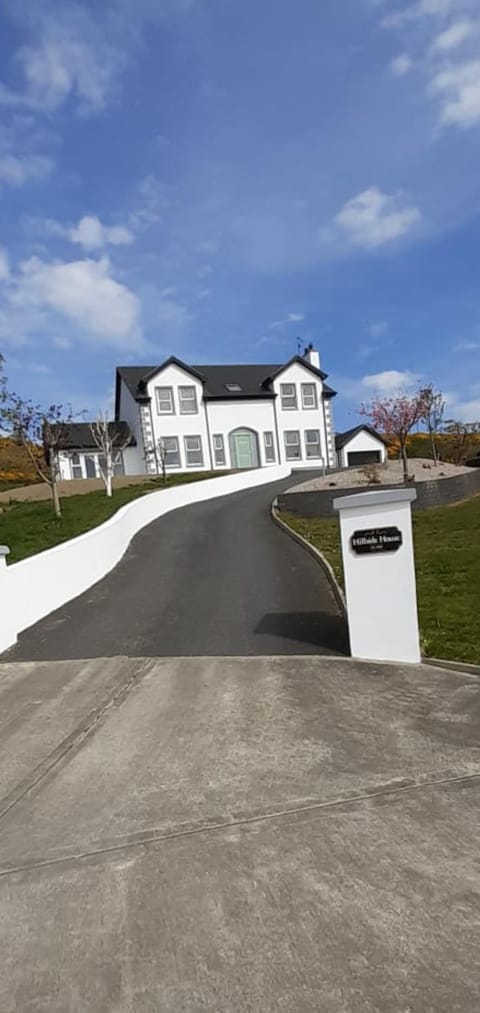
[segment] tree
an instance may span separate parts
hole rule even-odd
[[[423,414],[421,419],[426,425],[430,438],[432,449],[432,455],[434,464],[438,464],[438,457],[436,440],[436,436],[441,428],[445,407],[445,401],[441,392],[434,391],[433,385],[430,384],[418,391],[423,402]]]
[[[58,489],[59,471],[59,453],[67,446],[68,432],[73,416],[70,406],[54,405],[44,408],[28,400],[24,400],[15,393],[9,393],[5,390],[3,400],[0,406],[0,412],[3,424],[24,447],[39,477],[50,486],[55,515],[61,518],[61,507]]]
[[[108,421],[107,415],[100,412],[94,422],[90,424],[90,430],[96,445],[100,452],[99,463],[99,468],[105,487],[107,497],[112,497],[112,481],[116,466],[120,461],[123,452],[130,442],[131,437],[129,432],[125,437],[125,433],[116,428],[114,423]]]
[[[444,432],[449,439],[450,448],[449,452],[454,464],[460,465],[468,458],[473,445],[472,437],[476,434],[480,432],[480,422],[474,423],[465,423],[459,420],[454,420],[450,419],[445,421],[444,428]]]
[[[404,482],[409,482],[408,463],[406,444],[408,435],[415,424],[424,416],[425,408],[420,390],[414,394],[400,393],[387,397],[377,397],[367,404],[362,404],[359,410],[359,414],[370,419],[373,426],[385,435],[386,439],[395,440],[398,444],[403,465],[403,476]]]
[[[157,469],[158,467],[158,462],[159,462],[162,474],[162,479],[163,485],[167,484],[166,468],[167,460],[167,449],[165,441],[163,438],[160,438],[157,443],[155,456],[157,463]]]

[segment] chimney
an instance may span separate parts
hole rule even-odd
[[[305,348],[303,357],[313,366],[318,369],[320,369],[320,359],[319,352],[314,348],[312,343],[308,343],[310,344]]]

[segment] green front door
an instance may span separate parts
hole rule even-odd
[[[255,464],[255,459],[253,443],[253,439],[251,435],[247,433],[243,434],[235,434],[234,438],[235,444],[235,454],[238,468],[253,468]]]
[[[233,433],[231,437],[232,448],[233,452],[232,457],[232,462],[235,468],[254,468],[258,467],[255,437],[253,433]]]

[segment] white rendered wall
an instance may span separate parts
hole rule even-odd
[[[274,391],[277,395],[276,406],[282,462],[286,461],[284,437],[285,430],[300,430],[300,436],[302,457],[300,461],[288,461],[293,467],[312,467],[317,468],[322,466],[322,460],[326,465],[329,459],[327,447],[322,395],[323,385],[321,379],[299,363],[295,363],[280,374],[273,384]],[[321,458],[306,459],[304,431],[308,429],[317,429],[320,433]],[[281,406],[281,384],[296,384],[298,410],[283,410]],[[301,383],[315,384],[317,393],[317,409],[302,410]]]
[[[382,464],[386,459],[387,455],[387,451],[384,443],[364,430],[357,434],[344,446],[340,452],[339,467],[348,467],[348,453],[353,452],[378,451],[381,453],[381,458]]]
[[[261,466],[266,466],[263,432],[273,432],[275,455],[275,463],[267,467],[278,465],[277,440],[275,426],[274,404],[273,399],[260,401],[253,399],[234,402],[228,402],[206,401],[206,407],[211,437],[217,434],[223,435],[227,467],[233,467],[230,457],[229,434],[234,430],[241,428],[251,429],[257,433],[260,458],[259,462]]]
[[[369,492],[335,499],[334,506],[340,513],[341,536],[351,651],[353,657],[371,660],[416,663],[420,662],[420,654],[411,516],[411,502],[417,496],[414,490],[400,489]],[[397,551],[356,555],[351,546],[351,537],[355,531],[384,527],[396,527],[402,532],[403,544]]]
[[[158,491],[140,498],[123,507],[105,523],[76,538],[7,567],[0,556],[0,652],[15,644],[18,633],[82,593],[102,578],[119,562],[134,535],[146,525],[174,509],[261,485],[287,477],[292,469],[285,467],[250,470]]]
[[[154,377],[147,387],[148,394],[151,398],[151,410],[155,443],[162,437],[176,436],[179,440],[180,459],[181,463],[180,468],[172,468],[171,471],[211,470],[211,465],[208,444],[205,411],[203,400],[203,384],[193,376],[174,365],[169,365]],[[184,436],[201,436],[204,460],[203,467],[191,468],[186,466]],[[194,386],[196,391],[198,413],[194,414],[180,414],[178,391],[179,386]],[[175,414],[158,414],[155,387],[173,387]]]

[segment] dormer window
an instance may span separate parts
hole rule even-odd
[[[236,383],[226,383],[225,386],[226,390],[231,393],[236,393],[241,392],[243,388],[242,388],[240,384]]]

